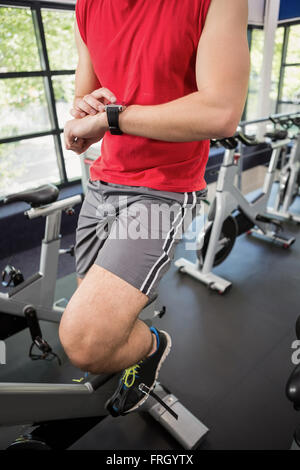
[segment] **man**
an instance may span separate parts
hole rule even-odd
[[[72,112],[74,119],[65,124],[65,146],[78,154],[103,138],[101,156],[92,166],[88,192],[81,211],[77,232],[76,257],[79,285],[63,316],[60,327],[60,339],[71,361],[80,368],[95,373],[122,372],[119,387],[107,404],[108,410],[115,416],[134,410],[143,403],[154,386],[159,370],[171,347],[171,338],[167,333],[148,326],[137,318],[145,305],[154,298],[159,281],[170,266],[181,227],[205,193],[204,173],[209,151],[209,139],[232,136],[239,122],[246,97],[249,71],[249,56],[247,40],[247,0],[78,0],[76,7],[76,37],[79,59],[76,75],[75,100]],[[139,212],[147,223],[139,222],[147,235],[138,239],[130,236],[127,227],[137,222]],[[153,213],[161,212],[164,220],[169,222],[168,230],[160,225]]]

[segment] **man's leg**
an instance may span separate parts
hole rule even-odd
[[[98,187],[89,192],[89,197],[82,212],[78,229],[76,251],[77,271],[80,277],[84,277],[66,309],[61,322],[60,335],[64,347],[72,362],[84,370],[96,373],[108,373],[123,370],[118,388],[107,404],[107,408],[115,417],[133,410],[144,402],[155,385],[161,367],[171,349],[171,339],[167,332],[151,329],[138,319],[138,315],[148,301],[154,297],[159,281],[169,268],[184,220],[196,201],[195,193],[173,194],[164,193],[160,195],[157,191],[144,189],[145,195],[140,193],[141,189],[127,190],[130,196],[127,204],[123,204],[124,189],[115,185],[111,188],[104,184],[99,186],[102,197],[97,209],[92,197],[98,195]],[[98,237],[100,222],[101,233],[107,221],[99,209],[102,203],[111,204],[118,209],[110,227],[108,236],[103,243]],[[123,195],[119,199],[118,192]]]
[[[148,297],[130,284],[108,271],[94,264],[83,280],[67,306],[62,318],[59,332],[61,341],[71,361],[79,367],[93,373],[107,373],[119,371],[139,362],[155,350],[154,336],[147,325],[136,318],[148,301]]]

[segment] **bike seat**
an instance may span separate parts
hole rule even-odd
[[[8,196],[4,199],[4,203],[15,202],[25,202],[29,204],[33,207],[38,207],[46,205],[56,201],[58,197],[59,193],[59,189],[55,185],[51,184],[46,184],[34,189],[28,190],[18,193],[13,194]]]
[[[300,410],[300,365],[295,368],[288,381],[286,388],[286,394],[289,400],[294,404],[294,408],[298,410]]]
[[[271,138],[272,141],[275,142],[278,140],[283,140],[287,138],[288,136],[288,131],[286,130],[276,130],[273,132],[269,132],[265,133],[265,137],[267,137]]]

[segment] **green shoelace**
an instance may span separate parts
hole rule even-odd
[[[136,377],[138,374],[138,370],[142,361],[140,363],[126,369],[121,379],[127,388],[131,388],[134,384]]]

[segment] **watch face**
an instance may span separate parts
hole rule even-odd
[[[107,111],[107,108],[117,108],[119,111],[120,113],[123,109],[123,105],[119,104],[108,104],[110,105],[106,105],[105,108]]]

